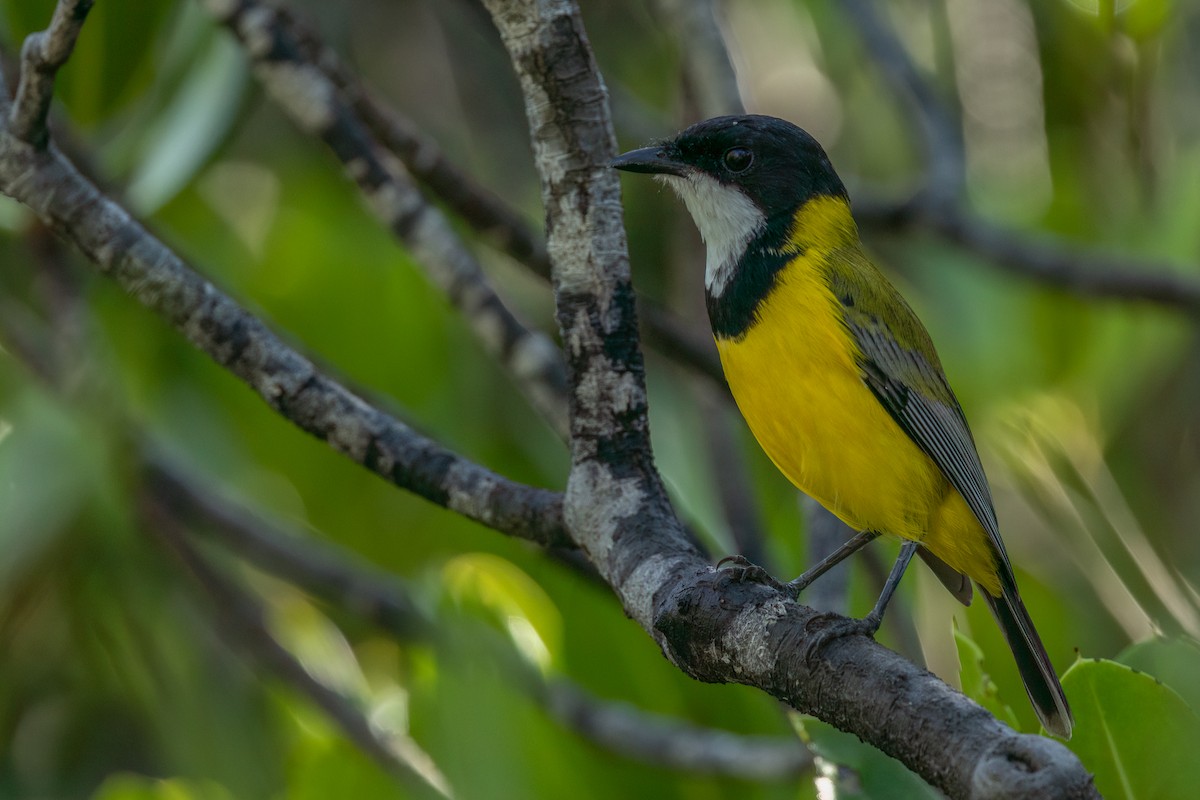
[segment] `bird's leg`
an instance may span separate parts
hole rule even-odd
[[[834,551],[794,580],[784,583],[774,578],[764,569],[739,555],[725,557],[718,562],[717,567],[730,563],[739,571],[738,576],[739,580],[766,584],[795,598],[815,580],[852,554],[879,536],[875,531],[862,531],[849,539]]]
[[[822,560],[799,576],[788,583],[790,593],[795,597],[814,581],[846,558],[866,545],[879,536],[878,532],[868,530],[859,532]]]
[[[823,646],[834,639],[849,635],[858,634],[873,636],[880,627],[885,610],[920,544],[915,541],[906,541],[902,546],[898,557],[872,610],[863,619],[850,619],[833,614],[819,614],[810,619],[809,624],[818,619],[828,620],[827,625],[810,637],[805,647],[805,660],[809,659]]]

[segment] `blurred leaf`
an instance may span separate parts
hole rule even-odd
[[[239,47],[229,37],[215,37],[210,40],[206,52],[199,55],[183,83],[142,132],[138,149],[140,157],[128,185],[127,198],[131,206],[142,215],[151,213],[177,193],[195,174],[225,137],[236,117],[247,80],[247,70]]]
[[[476,603],[483,607],[501,623],[517,647],[528,660],[545,670],[560,656],[562,637],[562,619],[553,602],[541,587],[513,563],[495,555],[484,553],[468,553],[452,558],[442,569],[444,583],[451,597],[459,604]]]
[[[1152,677],[1111,660],[1078,660],[1063,677],[1063,685],[1070,700],[1076,723],[1074,735],[1067,745],[1094,774],[1097,788],[1108,800],[1172,800],[1192,796],[1200,782],[1200,761],[1195,757],[1200,745],[1200,719],[1177,693]]]
[[[954,637],[960,664],[960,678],[963,693],[977,702],[999,719],[1016,730],[1022,729],[1012,708],[1001,699],[998,687],[984,668],[984,654],[981,648],[962,631],[956,628],[954,632]]]
[[[74,416],[61,405],[33,388],[18,395],[8,408],[0,409],[0,510],[0,590],[20,567],[50,546],[92,492],[103,470],[107,444],[102,432]]]
[[[856,736],[841,731],[815,718],[790,712],[789,717],[797,733],[817,758],[816,775],[818,794],[824,798],[823,781],[832,782],[832,795],[841,800],[934,800],[942,796],[898,761],[860,740]]]
[[[297,734],[289,750],[286,798],[290,800],[325,800],[336,797],[354,797],[405,800],[413,796],[401,787],[395,779],[353,745],[331,732],[322,722],[300,726],[295,729]]]
[[[1170,18],[1174,3],[1170,0],[1135,0],[1121,11],[1120,20],[1123,31],[1135,40],[1145,40],[1160,35]]]
[[[92,796],[92,800],[234,800],[233,795],[222,786],[211,781],[195,781],[179,779],[159,779],[124,773],[118,773],[109,778]]]
[[[667,379],[666,375],[653,371],[648,374],[648,389],[650,393],[650,420],[656,463],[668,486],[673,503],[685,519],[692,521],[715,542],[715,551],[730,552],[732,540],[715,485],[711,450],[706,435],[700,433],[708,423],[700,408],[697,393],[690,390],[690,383]],[[714,424],[727,424],[726,409],[720,409],[722,418]]]
[[[279,642],[292,652],[314,678],[344,696],[364,701],[370,696],[370,689],[353,649],[338,626],[298,592],[280,582],[268,607],[268,624]]]

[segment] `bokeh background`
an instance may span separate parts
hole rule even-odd
[[[551,716],[495,654],[503,642],[536,671],[632,707],[739,734],[790,737],[795,724],[772,699],[747,687],[698,685],[673,668],[604,588],[536,548],[475,525],[389,486],[294,428],[47,233],[20,206],[0,197],[0,204],[0,574],[0,798],[284,798],[424,796],[365,757],[307,698],[223,634],[211,600],[148,528],[141,461],[148,448],[181,467],[215,495],[301,535],[329,541],[404,582],[444,633],[441,646],[400,640],[206,543],[202,550],[262,603],[269,628],[315,676],[353,698],[376,725],[417,742],[462,798],[813,798],[819,786],[807,772],[754,780],[649,764],[587,741]],[[567,453],[416,265],[373,219],[331,156],[264,97],[237,45],[194,2],[100,1],[58,86],[59,140],[188,261],[322,363],[435,439],[511,478],[560,490],[566,482]],[[1134,298],[1093,299],[1028,279],[920,227],[864,223],[865,242],[926,322],[976,435],[1022,590],[1060,672],[1080,657],[1114,658],[1159,634],[1168,642],[1139,662],[1194,703],[1200,696],[1200,595],[1200,352],[1194,313]],[[1200,5],[1192,0],[903,0],[886,4],[885,17],[962,132],[969,207],[1013,235],[1128,258],[1124,270],[1200,274]],[[450,156],[540,226],[539,196],[519,90],[487,13],[471,0],[292,4],[382,97],[440,142]],[[823,142],[857,202],[886,204],[923,186],[921,130],[836,0],[727,0],[718,13],[746,108],[795,120]],[[721,491],[742,472],[769,565],[781,576],[800,572],[806,560],[804,504],[766,460],[718,390],[670,357],[647,351],[655,455],[680,512],[718,556],[737,547]],[[678,24],[685,0],[583,2],[584,18],[611,95],[620,144],[634,147],[700,119],[705,104],[686,64],[693,47]],[[977,642],[997,693],[1024,729],[1037,730],[1004,645],[981,603],[963,610],[919,567],[902,587],[903,623],[890,620],[880,635],[954,684],[960,680],[956,629]],[[626,181],[625,200],[635,282],[647,301],[672,310],[702,336],[702,247],[682,206],[652,181]],[[542,280],[481,244],[476,251],[499,290],[530,324],[554,332],[552,296]],[[50,0],[2,0],[0,34],[8,58],[51,17]],[[926,789],[876,778],[896,769],[857,752],[833,758],[856,769],[866,797],[914,797]],[[856,561],[849,578],[849,609],[864,614],[877,588],[871,571]],[[51,378],[23,360],[14,339],[32,342]]]

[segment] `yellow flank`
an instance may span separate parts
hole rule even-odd
[[[932,460],[913,443],[863,382],[856,360],[857,345],[841,321],[842,306],[826,285],[831,253],[858,245],[857,231],[845,203],[833,198],[814,198],[799,214],[791,236],[798,255],[780,274],[773,289],[759,307],[758,320],[741,339],[716,339],[721,361],[735,400],[761,446],[786,477],[856,530],[870,530],[921,542],[946,564],[967,575],[995,596],[1001,589],[984,528]]]

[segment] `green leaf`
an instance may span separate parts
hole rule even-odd
[[[963,693],[977,702],[1000,720],[1017,730],[1021,730],[1018,719],[1011,707],[1001,699],[998,688],[984,667],[984,655],[982,649],[966,634],[956,628],[954,635],[960,666],[960,680]]]
[[[233,795],[221,785],[210,781],[187,781],[180,779],[154,779],[128,773],[119,773],[108,778],[92,796],[92,800],[234,800]]]
[[[1193,711],[1200,714],[1200,679],[1196,669],[1200,662],[1200,643],[1185,637],[1170,639],[1160,637],[1133,644],[1120,653],[1114,660],[1136,670],[1147,673],[1179,693]]]
[[[1136,0],[1121,12],[1120,16],[1122,30],[1133,39],[1140,41],[1153,38],[1161,34],[1171,19],[1173,0]]]
[[[790,718],[797,733],[816,756],[815,768],[818,797],[835,796],[840,800],[920,800],[942,796],[898,761],[853,736],[815,718],[791,713]]]
[[[67,529],[74,516],[92,495],[103,471],[107,444],[100,431],[72,415],[69,410],[36,390],[29,390],[4,407],[0,407],[0,510],[0,591],[10,578],[52,546]]]
[[[151,213],[174,196],[187,185],[227,135],[236,117],[247,80],[247,70],[238,47],[228,37],[213,38],[164,108],[160,109],[142,134],[139,149],[140,158],[128,185],[127,199],[142,216]]]
[[[477,552],[463,554],[452,559],[443,567],[442,576],[449,595],[459,604],[476,604],[487,610],[504,628],[520,652],[532,663],[545,670],[561,652],[562,619],[553,601],[539,585],[515,564],[499,556]]]
[[[1176,692],[1150,676],[1113,661],[1096,659],[1077,661],[1063,677],[1063,685],[1071,702],[1076,721],[1075,733],[1068,745],[1094,774],[1097,788],[1107,800],[1169,800],[1192,796],[1200,781],[1200,762],[1195,755],[1200,747],[1200,719]]]

